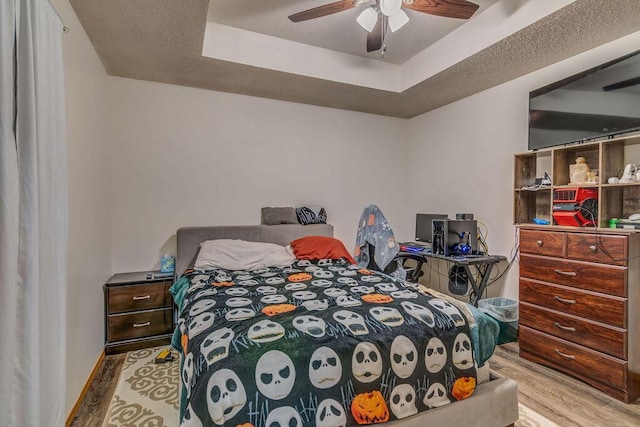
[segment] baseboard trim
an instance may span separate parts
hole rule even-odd
[[[104,349],[101,353],[81,391],[75,403],[67,417],[65,427],[70,427],[90,386],[92,382],[103,362],[105,357],[105,353]]]

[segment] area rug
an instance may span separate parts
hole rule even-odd
[[[132,351],[127,354],[112,398],[102,427],[176,427],[178,423],[180,374],[179,369],[179,358],[174,350],[175,361],[162,364],[154,363],[155,356],[165,347],[156,347],[147,349]],[[524,405],[519,403],[519,420],[515,423],[515,427],[558,427],[558,425]]]
[[[519,420],[515,422],[515,427],[559,427],[558,425],[545,417],[529,408],[523,404],[519,403]]]
[[[158,347],[127,352],[121,372],[102,427],[174,427],[178,425],[179,398],[180,364],[177,354],[173,350],[174,361],[161,364],[154,363],[155,356],[165,347]]]

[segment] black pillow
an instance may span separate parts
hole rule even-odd
[[[300,207],[295,209],[296,215],[299,223],[303,225],[314,224],[327,224],[327,217],[325,209],[321,207],[320,208]]]

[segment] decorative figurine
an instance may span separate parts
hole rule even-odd
[[[590,167],[586,163],[584,157],[577,157],[575,161],[576,164],[569,165],[570,184],[574,184],[597,183],[599,178],[595,172],[591,171]]]

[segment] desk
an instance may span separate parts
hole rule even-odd
[[[488,284],[490,276],[494,266],[499,262],[508,260],[505,256],[499,255],[471,256],[473,257],[455,256],[447,256],[435,254],[428,252],[400,252],[403,254],[408,254],[423,257],[426,262],[429,258],[443,260],[454,264],[464,268],[466,272],[473,290],[470,299],[470,303],[476,307],[478,306],[478,302],[485,290]],[[480,281],[477,282],[471,270],[472,265],[480,277]]]

